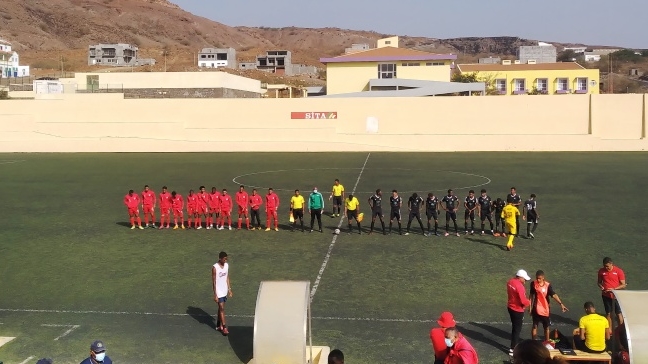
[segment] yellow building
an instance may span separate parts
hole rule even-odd
[[[500,64],[463,64],[457,65],[457,72],[464,74],[477,73],[478,78],[492,80],[496,93],[503,95],[515,95],[533,93],[535,89],[536,93],[552,95],[557,94],[599,94],[599,69],[587,69],[574,62],[554,63],[520,64],[509,61],[504,61]]]
[[[354,93],[365,91],[390,90],[400,90],[409,88],[405,82],[400,86],[398,80],[421,81],[431,81],[450,82],[453,64],[457,56],[453,54],[435,54],[412,49],[398,48],[398,36],[379,40],[377,48],[352,53],[330,58],[320,58],[321,62],[326,65],[327,78],[326,95]],[[381,86],[371,87],[371,81],[382,80],[393,80],[386,86],[384,81]]]

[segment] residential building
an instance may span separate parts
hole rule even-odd
[[[584,52],[584,61],[589,62],[597,62],[601,60],[601,55],[593,52]]]
[[[256,69],[256,62],[241,62],[238,64],[238,68],[241,69]]]
[[[586,52],[587,48],[588,47],[565,47],[564,49],[563,47],[563,52],[566,51],[570,50],[577,54],[582,54]]]
[[[230,47],[231,48],[203,48],[198,54],[198,67],[203,68],[217,68],[221,67],[232,68],[237,68],[236,51],[235,49]]]
[[[542,94],[599,94],[599,69],[587,69],[575,62],[569,62],[529,64],[516,64],[509,61],[503,61],[502,64],[463,64],[457,65],[457,71],[463,74],[475,73],[492,81],[497,93],[501,95],[516,95],[533,93],[535,91]]]
[[[398,48],[398,37],[382,39],[378,41],[378,48],[366,50],[329,58],[321,58],[320,62],[326,65],[327,79],[327,95],[355,93],[367,91],[388,90],[400,90],[420,87],[420,81],[450,82],[452,68],[457,57],[453,54],[437,54],[404,48]],[[415,86],[411,81],[418,81]]]
[[[592,49],[592,53],[595,54],[603,56],[606,55],[617,52],[617,51],[621,51],[623,49],[611,48],[604,48],[602,49]]]
[[[10,42],[0,39],[0,77],[18,77],[29,76],[30,72],[30,66],[20,66],[20,58],[17,52],[12,50],[12,46]]]
[[[316,75],[318,71],[318,68],[314,66],[310,66],[299,64],[292,64],[292,55],[290,51],[286,50],[271,50],[266,52],[266,54],[257,56],[255,68],[259,70],[277,74],[290,76],[295,75],[301,75],[305,74],[310,75]]]
[[[479,58],[478,63],[483,64],[497,64],[501,63],[501,58],[499,57],[494,57],[490,56],[492,57],[483,58]]]
[[[345,54],[355,53],[361,51],[369,50],[370,48],[369,44],[365,44],[367,43],[363,44],[352,44],[350,48],[345,48]]]
[[[539,45],[537,46],[523,46],[519,47],[517,54],[518,58],[521,63],[528,63],[529,60],[535,61],[537,63],[555,63],[557,58],[557,51],[555,47],[551,45]]]
[[[137,66],[155,64],[155,59],[138,59],[138,47],[134,45],[118,43],[119,44],[100,44],[88,46],[88,65],[119,66]]]

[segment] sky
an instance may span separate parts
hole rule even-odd
[[[309,0],[236,0],[232,1],[210,0],[170,0],[189,12],[230,26],[305,27],[311,28],[332,27],[357,30],[371,30],[390,35],[415,36],[438,38],[501,36],[515,36],[549,42],[580,43],[591,45],[605,45],[644,49],[648,47],[647,19],[648,15],[648,0],[539,0],[535,1],[523,0],[336,0],[313,1]]]

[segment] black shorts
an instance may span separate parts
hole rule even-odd
[[[358,214],[357,210],[347,210],[347,218],[349,221],[349,223],[352,219],[356,219],[357,221]]]
[[[611,314],[613,306],[616,314],[620,314],[621,313],[621,309],[618,300],[609,297],[603,296],[602,296],[605,312],[607,314]]]
[[[300,209],[293,209],[292,212],[293,216],[295,219],[299,218],[303,218],[304,214],[304,212],[303,208],[298,208]]]
[[[446,220],[451,220],[449,219],[456,220],[457,218],[456,212],[446,211]]]
[[[475,218],[475,212],[474,210],[470,211],[469,210],[465,210],[465,219],[471,218],[469,219],[474,220]]]
[[[372,218],[375,217],[380,217],[382,218],[384,216],[382,210],[383,209],[372,209]]]
[[[538,221],[537,214],[534,212],[530,212],[528,211],[526,215],[527,224],[528,223],[538,223]]]
[[[438,220],[438,215],[436,210],[428,210],[426,211],[426,215],[428,219],[429,220]]]
[[[485,221],[491,214],[491,212],[489,211],[481,211],[480,213],[480,217],[481,221]]]
[[[333,205],[336,206],[340,206],[344,203],[343,202],[342,196],[334,196],[333,199]]]
[[[400,220],[401,220],[401,215],[400,210],[391,210],[390,215],[390,221],[395,219]]]
[[[537,313],[533,312],[532,314],[532,318],[533,326],[538,326],[542,323],[543,328],[547,328],[551,326],[551,321],[549,317],[545,316],[538,315]]]

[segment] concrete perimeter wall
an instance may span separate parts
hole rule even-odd
[[[50,99],[0,101],[0,152],[183,152],[206,151],[491,151],[639,151],[648,149],[645,137],[646,95],[575,95],[553,96],[387,98],[226,99],[124,99],[122,94],[62,94]],[[292,113],[316,112],[330,119],[292,119]]]

